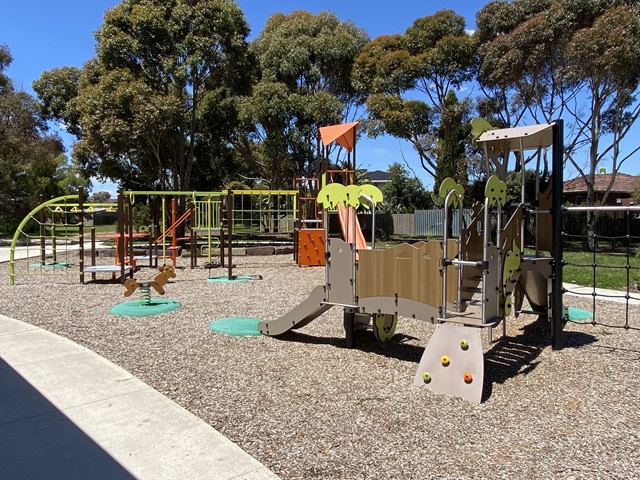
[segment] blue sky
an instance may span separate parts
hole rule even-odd
[[[0,44],[8,44],[14,60],[7,72],[17,87],[32,93],[31,84],[43,71],[62,66],[80,66],[95,54],[95,41],[92,34],[101,26],[104,11],[120,3],[116,0],[24,0],[20,2],[5,2],[0,17]],[[251,29],[251,37],[258,36],[270,15],[277,12],[289,13],[296,10],[308,10],[314,13],[321,11],[332,11],[342,20],[351,20],[373,38],[379,35],[404,32],[414,20],[452,6],[450,1],[431,1],[400,0],[393,2],[393,8],[380,8],[378,2],[356,0],[346,1],[327,0],[323,1],[281,0],[274,2],[255,0],[239,0],[238,4],[243,11]],[[372,139],[363,138],[357,145],[357,163],[370,170],[380,169],[385,170],[388,165],[396,161],[402,162],[403,156],[409,161],[415,172],[426,184],[428,180],[410,146],[392,138]],[[485,2],[465,1],[455,8],[456,12],[465,16],[471,29],[475,23],[475,13]],[[116,191],[112,185],[106,185],[106,189]],[[101,187],[96,185],[94,191]]]
[[[42,72],[56,67],[69,66],[80,67],[95,54],[95,41],[92,34],[101,26],[104,11],[121,2],[114,0],[24,0],[20,2],[5,2],[0,17],[0,44],[7,44],[14,59],[7,72],[17,86],[32,94],[31,83],[40,76]],[[350,20],[363,29],[373,38],[379,35],[405,32],[415,19],[432,14],[444,8],[452,8],[466,18],[469,30],[475,28],[475,14],[487,2],[483,1],[454,2],[439,0],[418,1],[414,0],[399,0],[382,3],[393,7],[381,8],[379,2],[356,0],[345,1],[331,0],[316,1],[282,0],[275,2],[256,0],[237,0],[252,30],[251,37],[257,36],[263,28],[269,16],[277,12],[287,13],[303,9],[316,13],[320,11],[332,11],[342,20]],[[390,163],[408,161],[416,174],[426,184],[430,183],[410,145],[391,138],[366,139],[362,138],[357,145],[357,160],[359,165],[370,170],[385,169]],[[637,173],[639,166],[626,164],[630,167],[624,170]],[[110,184],[106,189],[115,190]]]

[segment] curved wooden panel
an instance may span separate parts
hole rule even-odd
[[[356,293],[359,299],[370,297],[397,297],[412,300],[438,308],[442,302],[442,276],[441,272],[442,246],[440,241],[432,240],[427,242],[419,242],[412,245],[404,243],[388,249],[366,250],[359,251],[360,256],[356,274]],[[448,276],[448,301],[455,301],[457,291],[456,276],[452,274]],[[448,249],[450,257],[454,257],[457,253],[457,244],[450,240]]]

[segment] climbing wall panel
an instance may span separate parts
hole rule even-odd
[[[325,266],[325,229],[301,229],[298,233],[298,266]]]

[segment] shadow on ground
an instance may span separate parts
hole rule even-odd
[[[518,375],[526,375],[535,369],[540,362],[538,358],[545,349],[551,346],[549,321],[541,317],[532,323],[525,325],[518,335],[501,338],[485,353],[485,369],[482,401],[486,401],[491,395],[494,384],[500,384]],[[398,333],[388,342],[382,343],[376,341],[371,330],[356,331],[356,348],[366,352],[382,355],[418,364],[426,346],[414,344],[417,338]],[[292,330],[276,338],[281,340],[301,343],[329,345],[339,348],[345,348],[345,337],[330,337],[310,335]],[[565,348],[579,348],[596,342],[595,336],[580,332],[564,332],[564,342]]]
[[[484,385],[482,401],[486,400],[490,397],[493,385],[502,383],[518,375],[526,375],[535,369],[540,363],[538,359],[543,350],[551,346],[550,327],[547,317],[540,317],[535,321],[522,327],[520,335],[503,337],[491,347],[485,354],[485,368]],[[580,332],[564,332],[564,342],[565,348],[580,348],[598,341],[593,335]]]
[[[0,479],[24,479],[77,480],[90,478],[95,479],[131,479],[136,478],[97,444],[17,372],[0,358],[0,451]]]

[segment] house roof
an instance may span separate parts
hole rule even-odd
[[[627,193],[632,193],[640,180],[640,176],[631,175],[618,172],[615,177],[616,178],[610,192]],[[564,182],[563,187],[564,193],[587,193],[586,183],[582,175]],[[611,182],[613,174],[609,173],[603,174],[595,174],[595,192],[605,192]]]
[[[387,172],[379,170],[375,170],[373,171],[367,171],[366,173],[366,177],[370,179],[372,181],[388,181],[390,178],[390,174]]]

